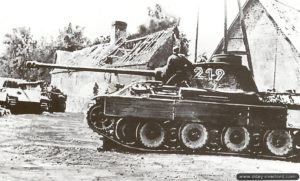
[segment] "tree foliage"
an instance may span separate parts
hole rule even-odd
[[[128,39],[135,38],[145,36],[152,33],[159,31],[175,26],[177,22],[177,18],[166,13],[161,6],[162,5],[157,4],[156,3],[154,7],[148,7],[148,11],[147,14],[149,18],[148,22],[145,24],[139,25],[138,28],[138,32],[129,36]]]
[[[57,39],[57,48],[61,50],[70,51],[74,51],[79,50],[91,44],[87,37],[85,37],[83,33],[85,28],[78,25],[73,26],[72,23],[70,23],[65,27],[62,29],[64,30],[60,30],[59,35]]]
[[[52,62],[56,51],[55,44],[53,40],[49,42],[44,38],[42,38],[38,41],[34,39],[29,28],[23,27],[18,28],[14,28],[12,32],[5,35],[4,44],[6,48],[4,54],[1,58],[0,65],[1,63],[1,72],[0,76],[25,79],[28,80],[45,80],[50,81],[49,70],[45,69],[38,69],[40,70],[33,69],[29,69],[25,66],[27,61],[38,61],[46,63]]]
[[[56,48],[56,43],[53,39],[48,40],[44,37],[43,37],[38,41],[37,46],[36,50],[35,48],[33,60],[45,63],[54,63],[56,54],[57,46]],[[45,80],[48,82],[50,82],[50,73],[49,75],[50,70],[47,68],[39,68],[35,74],[35,78],[41,80]]]
[[[138,32],[129,36],[128,39],[136,38],[144,36],[169,28],[174,27],[178,24],[179,20],[178,18],[169,14],[163,9],[161,5],[155,3],[154,7],[148,7],[148,13],[149,21],[145,24],[140,25],[138,28]],[[188,55],[189,49],[189,44],[190,40],[187,39],[186,34],[182,33],[183,32],[178,32],[179,37],[178,35],[179,40],[176,44],[181,47],[180,48],[180,53],[187,55]]]
[[[157,4],[155,4],[154,8],[148,7],[148,15],[150,18],[149,24],[148,25],[149,33],[151,33],[165,29],[175,26],[178,22],[178,20],[176,17],[169,14],[163,9],[161,5]]]
[[[95,39],[92,44],[92,45],[103,44],[110,43],[111,37],[110,39],[110,35],[106,35],[108,36],[100,36],[96,38]]]
[[[26,61],[37,61],[47,63],[53,63],[55,58],[56,50],[75,51],[83,48],[90,44],[90,42],[83,34],[84,27],[76,26],[74,28],[70,22],[67,27],[65,27],[63,31],[60,31],[59,35],[54,41],[52,37],[50,40],[43,37],[37,41],[33,37],[31,33],[30,28],[24,27],[14,28],[11,33],[7,33],[4,38],[5,51],[2,57],[0,57],[0,63],[1,69],[0,76],[18,78],[29,80],[45,80],[50,82],[50,78],[49,69],[28,69],[26,66]]]
[[[22,27],[18,28],[14,28],[12,33],[8,34],[5,35],[4,45],[6,46],[6,51],[3,59],[4,59],[5,75],[6,73],[9,77],[20,78],[30,79],[30,71],[26,68],[25,63],[27,61],[32,60],[37,43],[33,38],[31,34],[30,28]]]

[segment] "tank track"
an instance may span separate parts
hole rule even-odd
[[[187,146],[187,144],[183,144],[182,137],[180,140],[180,132],[182,132],[182,126],[193,122],[186,122],[182,123],[178,121],[146,120],[140,120],[136,118],[122,118],[108,117],[101,113],[100,116],[103,116],[100,121],[93,119],[93,112],[94,108],[102,109],[103,107],[99,104],[95,104],[88,110],[86,119],[89,126],[92,130],[102,136],[106,144],[110,144],[110,149],[112,145],[118,151],[140,152],[155,153],[170,153],[187,154],[210,155],[222,155],[243,157],[252,158],[281,160],[299,162],[300,160],[300,151],[293,142],[292,148],[287,154],[281,155],[275,154],[267,149],[266,139],[266,135],[272,131],[260,128],[247,128],[250,140],[246,148],[241,150],[228,148],[224,142],[224,133],[226,129],[225,127],[216,127],[206,124],[201,124],[205,127],[208,136],[203,147],[194,149]],[[141,139],[141,135],[139,135],[142,126],[149,122],[156,123],[160,125],[164,131],[163,138],[159,146],[152,147],[144,143]],[[299,130],[286,128],[285,130],[290,134],[294,141],[295,134],[292,133]],[[108,120],[103,123],[99,124],[102,120]],[[297,139],[299,142],[299,135]]]

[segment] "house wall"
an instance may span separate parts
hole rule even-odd
[[[270,18],[263,6],[258,1],[254,1],[250,6],[245,13],[245,21],[253,66],[254,70],[254,78],[257,84],[259,91],[264,91],[275,88],[277,91],[284,92],[287,90],[293,89],[300,93],[300,56],[287,40],[281,31]],[[229,41],[228,50],[237,50],[244,51],[243,42],[237,39]],[[239,24],[235,24],[229,33],[229,37],[242,37],[241,30]],[[244,56],[242,64],[247,65],[247,60]],[[275,61],[276,63],[276,72],[275,69]],[[274,82],[274,76],[275,78],[275,85]]]
[[[98,95],[102,95],[106,93],[110,93],[116,90],[114,86],[117,83],[128,85],[129,83],[143,80],[152,79],[144,76],[126,75],[117,75],[108,73],[88,72],[75,72],[71,73],[65,73],[53,74],[51,84],[56,86],[62,90],[62,91],[68,95],[66,106],[66,112],[80,112],[85,111],[89,102],[93,96],[93,89],[96,82],[99,87],[98,91]],[[141,69],[146,69],[146,67],[141,67],[137,67]]]
[[[98,95],[101,95],[115,91],[114,85],[117,83],[127,85],[132,82],[153,79],[152,77],[141,76],[133,75],[123,75],[121,74],[117,75],[108,73],[90,72],[66,72],[63,69],[64,73],[56,73],[51,75],[51,84],[61,89],[64,93],[68,95],[66,106],[66,112],[80,112],[85,111],[89,102],[93,96],[93,89],[96,82],[99,86],[99,90]],[[161,56],[157,55],[162,52],[158,50],[158,54],[156,53],[154,57],[156,62],[158,61],[157,58],[160,57],[160,61],[163,63],[158,64],[158,62],[155,66],[165,64],[168,56],[165,52]],[[121,66],[117,68],[138,69],[149,69],[148,65],[148,64],[125,66],[123,67]],[[58,55],[56,64],[64,64],[64,60],[69,55],[59,54]],[[169,45],[167,43],[167,48]],[[152,67],[150,68],[156,68]]]
[[[52,75],[51,84],[56,86],[64,92],[68,96],[66,104],[66,111],[69,112],[81,112],[86,106],[89,101],[93,96],[93,88],[95,84],[96,81],[99,86],[99,93],[105,92],[105,90],[107,87],[106,81],[102,73],[88,72],[79,72],[81,73],[75,72],[77,73],[66,73],[54,74]]]

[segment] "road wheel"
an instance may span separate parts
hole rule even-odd
[[[286,155],[292,151],[293,147],[293,140],[291,135],[288,131],[284,130],[273,130],[268,133],[267,132],[266,141],[266,145],[269,151],[275,155],[279,156],[283,156]]]
[[[118,139],[127,143],[134,143],[136,140],[136,130],[138,123],[138,122],[130,120],[124,119],[120,119],[116,124],[116,131],[115,131],[117,139]]]
[[[138,134],[141,142],[145,147],[150,148],[156,148],[160,147],[163,143],[165,138],[165,132],[163,128],[159,123],[151,122],[146,122],[148,123],[144,123],[140,128]]]
[[[189,123],[185,125],[184,125],[180,132],[180,139],[185,147],[192,149],[199,149],[203,147],[207,142],[208,138],[208,133],[206,128],[202,124],[194,123]]]
[[[247,149],[250,143],[250,135],[248,131],[245,127],[230,127],[226,129],[223,138],[223,142],[226,147],[231,151],[236,152],[241,152]]]
[[[112,127],[114,123],[114,119],[108,117],[104,115],[103,110],[103,106],[98,104],[95,105],[94,105],[88,110],[87,114],[87,118],[88,124],[92,129],[96,129],[101,131],[106,130]]]

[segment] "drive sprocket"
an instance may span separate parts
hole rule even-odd
[[[87,112],[87,119],[86,117],[89,127],[91,128],[95,131],[100,130],[100,131],[104,131],[110,129],[114,124],[114,119],[109,117],[105,116],[103,112],[103,105],[99,104],[94,104],[96,105],[91,106],[89,110]]]

